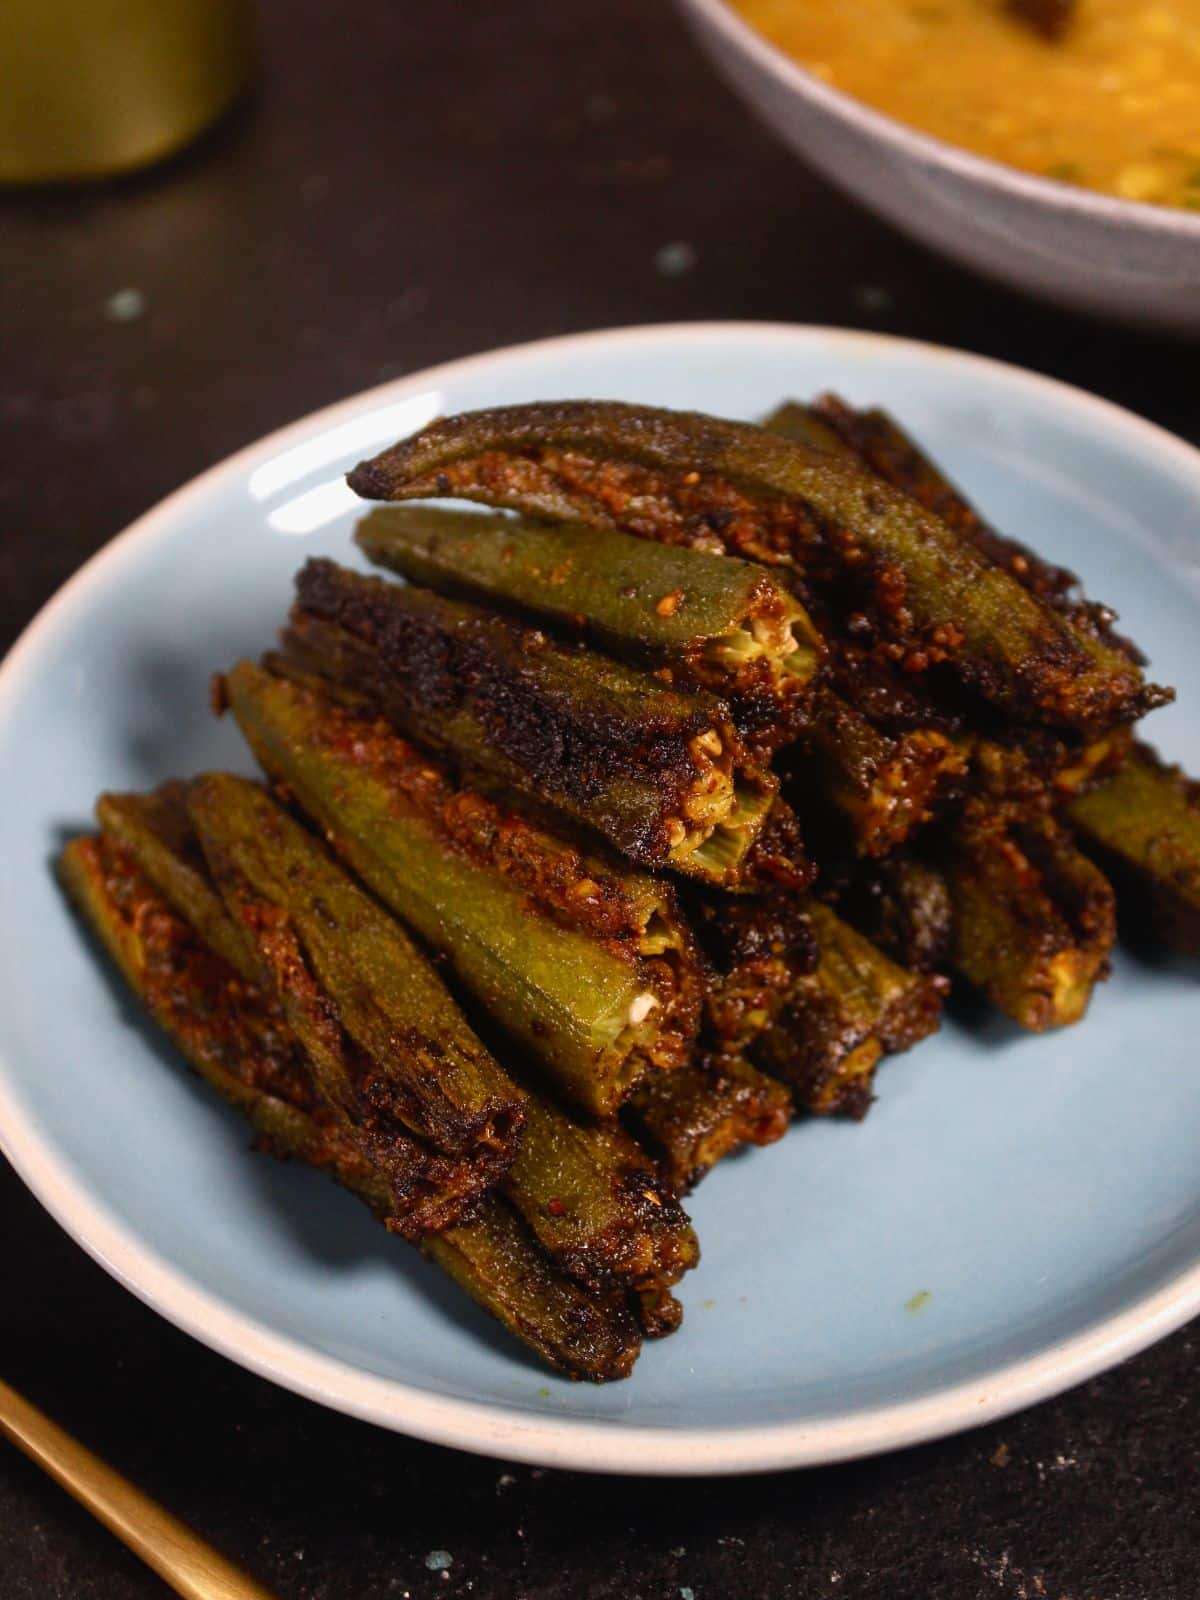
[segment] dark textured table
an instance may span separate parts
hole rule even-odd
[[[1194,351],[1036,307],[933,259],[868,218],[782,153],[713,79],[663,0],[399,6],[271,0],[264,15],[265,70],[256,94],[228,125],[171,167],[111,189],[0,199],[0,642],[4,647],[83,558],[166,492],[260,433],[369,384],[469,351],[586,327],[671,319],[764,318],[867,326],[975,349],[1069,379],[1200,438]],[[261,1382],[173,1330],[85,1259],[5,1168],[0,1175],[0,1372],[292,1600],[399,1600],[403,1597],[838,1597],[843,1600],[1010,1596],[1079,1600],[1174,1600],[1200,1591],[1195,1336],[1190,1330],[1066,1397],[977,1433],[861,1465],[757,1479],[684,1482],[585,1479],[453,1454],[350,1422]],[[22,1457],[0,1448],[0,1595],[5,1600],[133,1600],[165,1591]],[[425,1564],[434,1549],[454,1558],[442,1573]]]

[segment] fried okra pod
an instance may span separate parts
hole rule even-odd
[[[639,1135],[655,1151],[676,1193],[681,1194],[694,1187],[718,1162],[737,1149],[747,1145],[763,1146],[777,1141],[786,1132],[792,1109],[791,1095],[784,1084],[763,1074],[739,1056],[705,1055],[676,1073],[653,1078],[634,1094],[626,1116]]]
[[[705,687],[737,704],[742,699],[756,702],[755,723],[778,720],[784,738],[796,723],[796,707],[824,656],[821,638],[797,600],[762,565],[678,547],[657,545],[611,529],[595,529],[581,523],[542,523],[421,506],[393,506],[376,509],[359,523],[355,540],[372,561],[437,591],[531,615],[553,629],[587,639],[612,656],[644,666],[668,670],[677,681]]]
[[[964,745],[934,727],[921,727],[893,734],[885,733],[830,688],[816,690],[812,718],[800,744],[787,758],[785,793],[794,794],[800,804],[817,789],[822,801],[836,809],[853,850],[864,856],[884,856],[931,819],[937,808],[960,788],[969,763]]]
[[[699,1258],[695,1235],[657,1171],[632,1141],[618,1130],[592,1128],[522,1089],[519,1093],[524,1124],[512,1164],[495,1180],[559,1268],[593,1285],[622,1279],[638,1289],[671,1284]],[[229,931],[237,932],[213,888],[186,813],[186,785],[173,785],[155,795],[106,796],[98,809],[103,820],[119,824],[121,842],[176,910],[215,949],[229,948]],[[261,964],[252,940],[247,948],[234,941],[234,957],[241,975],[271,983],[271,970]],[[624,914],[641,924],[634,890]],[[604,922],[612,922],[614,906],[595,908]],[[656,948],[661,935],[647,929],[646,938]],[[516,839],[509,837],[509,849],[520,849]]]
[[[372,698],[401,731],[506,785],[525,791],[594,830],[638,865],[669,868],[732,887],[741,884],[750,852],[777,795],[777,781],[748,758],[723,702],[703,691],[678,692],[652,676],[597,654],[560,645],[542,633],[420,589],[361,576],[326,561],[310,561],[299,576],[287,645],[311,668]]]
[[[897,852],[881,861],[855,862],[847,869],[834,869],[822,878],[822,895],[844,919],[899,964],[915,972],[934,973],[949,966],[952,939],[953,905],[944,873],[923,859]]]
[[[1117,891],[1119,920],[1136,931],[1147,931],[1173,949],[1188,955],[1200,954],[1200,789],[1176,767],[1166,765],[1150,747],[1138,744],[1126,765],[1070,800],[1064,815],[1085,850],[1111,875]]]
[[[1079,591],[1079,580],[1072,571],[1047,561],[1026,545],[1004,535],[988,524],[968,499],[889,414],[879,409],[857,410],[834,394],[825,394],[809,408],[793,402],[781,408],[767,424],[792,437],[805,438],[819,448],[830,448],[844,453],[928,509],[990,562],[1006,571],[1013,580],[1052,607],[1067,614],[1078,627],[1101,636],[1138,663],[1143,659],[1133,646],[1112,632],[1114,613],[1104,605],[1084,600]]]
[[[337,852],[378,896],[447,961],[457,979],[574,1103],[596,1115],[612,1115],[638,1079],[648,1071],[678,1067],[689,1053],[698,1026],[701,982],[692,941],[666,885],[564,844],[491,799],[455,785],[444,771],[380,720],[353,714],[322,693],[242,662],[225,679],[224,696],[268,776],[283,784]]]
[[[530,1096],[519,1153],[503,1183],[504,1192],[557,1267],[591,1286],[620,1281],[639,1294],[666,1291],[699,1262],[697,1237],[668,1179],[625,1130],[613,1122],[586,1122],[572,1117],[535,1093]]]
[[[746,1055],[756,1037],[774,1022],[797,978],[814,970],[820,957],[814,930],[802,897],[780,890],[763,895],[732,898],[697,889],[686,896],[687,911],[710,967],[701,1037],[701,1052],[729,1056]]]
[[[258,995],[273,995],[281,1022],[290,1006],[293,1020],[287,1031],[303,1038],[309,1072],[338,1071],[354,1077],[365,1070],[362,1054],[322,1010],[323,998],[298,968],[292,975],[286,1006],[279,998],[272,972],[247,926],[229,915],[213,883],[187,812],[187,785],[172,783],[148,795],[104,795],[96,806],[102,825],[101,845],[106,852],[119,851],[173,911],[238,978]],[[513,1151],[499,1146],[448,1157],[402,1127],[380,1128],[369,1118],[347,1135],[391,1190],[389,1226],[411,1238],[456,1220],[492,1185]],[[328,1111],[346,1123],[345,1113],[325,1101]]]
[[[952,904],[952,959],[957,970],[1012,1019],[1033,1032],[1070,1024],[1083,1018],[1095,984],[1106,976],[1116,925],[1112,886],[1093,862],[1079,852],[1069,832],[1043,814],[1018,823],[968,812],[944,841],[940,853]]]
[[[762,1069],[788,1083],[800,1108],[816,1114],[840,1113],[861,1119],[869,1109],[874,1070],[882,1055],[903,1052],[933,1032],[940,1023],[943,980],[902,969],[824,904],[812,900],[806,904],[819,947],[819,961],[814,971],[796,979],[775,1022],[755,1040],[750,1056]]]
[[[327,1172],[386,1220],[392,1208],[391,1190],[316,1093],[302,1048],[288,1029],[275,1002],[246,983],[196,935],[114,839],[89,837],[73,840],[62,853],[61,872],[68,889],[136,995],[201,1076],[252,1123],[259,1148]],[[628,1376],[639,1352],[639,1337],[625,1295],[616,1289],[589,1290],[556,1270],[505,1202],[490,1196],[479,1203],[470,1219],[423,1237],[421,1251],[457,1281],[474,1300],[555,1369],[571,1377],[600,1382]]]
[[[424,956],[401,928],[364,893],[319,843],[256,784],[227,774],[207,774],[188,785],[188,809],[212,875],[233,920],[250,933],[260,965],[269,975],[288,1020],[309,1051],[319,1086],[378,1165],[389,1166],[389,1141],[398,1134],[414,1134],[439,1152],[468,1161],[492,1182],[512,1163],[524,1117],[521,1093],[479,1042]]]
[[[1135,719],[1165,698],[1124,654],[1029,592],[913,500],[850,461],[763,429],[709,417],[606,402],[577,401],[507,407],[442,419],[353,470],[348,482],[363,497],[390,500],[453,496],[557,518],[578,518],[663,542],[712,549],[794,568],[805,591],[860,617],[876,637],[880,655],[915,674],[937,666],[1013,719],[1088,732]]]

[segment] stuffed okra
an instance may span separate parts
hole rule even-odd
[[[310,561],[300,574],[288,641],[310,667],[371,697],[401,730],[502,783],[523,790],[592,828],[639,865],[671,868],[731,886],[741,883],[749,854],[776,797],[778,782],[747,757],[724,702],[703,691],[679,691],[645,673],[602,656],[561,645],[542,633],[419,589],[360,576],[325,561]]]
[[[952,904],[952,959],[956,968],[996,1006],[1032,1032],[1074,1023],[1085,1014],[1095,983],[1106,977],[1116,928],[1112,886],[1096,866],[1076,848],[1070,834],[1049,817],[1035,815],[1020,824],[969,811],[938,848]]]
[[[711,549],[791,567],[822,612],[832,609],[858,617],[879,655],[915,674],[937,667],[1016,720],[1089,731],[1132,720],[1164,699],[1127,656],[1070,617],[1046,605],[913,500],[853,462],[763,429],[704,416],[605,402],[556,402],[483,411],[440,420],[351,472],[350,485],[366,498],[396,500],[450,495],[558,518],[577,518],[664,542]]]
[[[114,839],[103,837],[72,840],[61,857],[61,872],[68,889],[139,999],[196,1069],[255,1128],[260,1148],[327,1172],[362,1199],[381,1220],[390,1218],[392,1191],[315,1091],[304,1052],[272,999],[251,986],[199,939]],[[490,1196],[479,1203],[470,1219],[423,1236],[419,1247],[485,1309],[552,1366],[571,1377],[602,1381],[628,1376],[639,1351],[638,1333],[626,1296],[617,1289],[589,1290],[555,1269],[505,1202]]]
[[[1200,789],[1176,767],[1165,765],[1151,748],[1140,744],[1122,769],[1074,797],[1066,807],[1066,818],[1082,844],[1112,876],[1117,890],[1121,927],[1147,928],[1170,947],[1186,954],[1200,954]]]
[[[593,1284],[622,1280],[639,1289],[673,1284],[699,1257],[694,1232],[652,1164],[621,1131],[583,1124],[538,1096],[510,1084],[524,1124],[506,1171],[496,1172],[477,1162],[476,1193],[493,1181],[502,1189],[554,1262],[568,1274]],[[229,960],[244,981],[272,986],[275,969],[259,957],[254,938],[243,944],[235,936],[240,928],[225,913],[189,824],[185,785],[170,785],[152,795],[103,796],[98,808],[101,821],[176,911],[212,949],[230,952]],[[288,979],[288,994],[304,987],[305,979],[296,971]],[[302,1014],[301,1027],[312,1045],[311,1022]],[[404,1153],[423,1147],[400,1136]],[[352,1124],[344,1135],[352,1142],[362,1134]],[[326,1049],[338,1047],[335,1029]],[[430,1057],[431,1077],[441,1064]],[[317,1004],[334,996],[318,995]]]
[[[693,1188],[720,1160],[744,1145],[763,1146],[777,1141],[786,1132],[792,1109],[791,1095],[784,1084],[763,1074],[739,1056],[705,1055],[677,1073],[653,1079],[636,1092],[627,1111],[632,1126],[659,1156],[664,1169],[677,1194]]]
[[[801,744],[788,763],[789,778],[785,788],[803,809],[806,797],[811,808],[814,792],[837,811],[852,847],[863,856],[883,856],[931,819],[937,808],[960,788],[968,764],[962,745],[934,727],[920,727],[890,736],[829,688],[816,692],[812,719]]]
[[[551,524],[414,506],[378,508],[359,523],[355,539],[371,560],[431,589],[531,615],[568,636],[586,638],[611,655],[644,666],[666,669],[681,683],[692,682],[728,698],[735,707],[747,701],[749,719],[783,739],[798,725],[803,693],[823,658],[823,643],[799,602],[761,565],[683,548],[657,545],[611,529],[595,529],[579,522]]]
[[[358,1074],[317,1067],[322,1088],[332,1102],[380,1131],[401,1125],[452,1156],[513,1149],[522,1118],[519,1093],[475,1037],[427,961],[397,924],[357,887],[317,840],[288,816],[260,786],[226,774],[209,774],[191,783],[188,811],[214,878],[233,917],[252,933],[260,961],[273,972],[285,1008],[305,1011],[305,1027],[325,1033],[332,1015],[362,1058]],[[298,999],[298,990],[313,990],[313,999]]]
[[[699,1261],[699,1245],[689,1220],[678,1205],[672,1185],[619,1124],[577,1120],[536,1094],[530,1096],[520,1150],[503,1183],[504,1192],[559,1269],[591,1285],[622,1281],[638,1293],[662,1291],[677,1283]]]
[[[444,772],[379,720],[355,715],[321,692],[242,663],[225,680],[224,695],[261,764],[294,796],[336,850],[386,904],[447,960],[457,979],[574,1102],[593,1113],[610,1116],[644,1072],[680,1066],[696,1037],[701,983],[689,935],[665,885],[561,842],[486,797],[455,786]]]
[[[188,817],[185,785],[171,784],[150,795],[106,795],[97,803],[102,825],[101,847],[136,866],[138,881],[147,880],[173,911],[238,978],[258,994],[271,994],[288,1031],[303,1043],[309,1073],[329,1084],[336,1073],[352,1082],[369,1070],[363,1054],[328,1014],[328,999],[299,964],[288,973],[286,994],[246,923],[228,913],[213,883]],[[411,1237],[454,1221],[491,1187],[515,1153],[515,1136],[522,1114],[519,1099],[504,1138],[486,1138],[464,1153],[447,1154],[403,1125],[387,1123],[370,1109],[350,1108],[328,1097],[324,1104],[341,1120],[346,1136],[391,1190],[390,1227]],[[113,893],[122,880],[113,872]]]
[[[1111,632],[1115,616],[1107,606],[1082,599],[1076,574],[1049,561],[1024,544],[1002,534],[989,525],[958,488],[887,413],[879,409],[856,410],[835,395],[826,394],[809,407],[792,403],[780,408],[766,425],[786,435],[842,452],[926,508],[990,562],[1004,570],[1016,583],[1068,617],[1081,629],[1100,635],[1138,663],[1143,658],[1131,645]]]
[[[775,1021],[797,979],[817,968],[819,952],[813,925],[800,896],[777,891],[765,895],[739,897],[733,900],[699,889],[687,896],[687,909],[710,967],[704,1010],[701,1050],[725,1056],[744,1055],[758,1036]]]
[[[869,1108],[874,1070],[882,1055],[905,1051],[938,1028],[944,984],[941,980],[902,969],[822,903],[813,900],[807,907],[817,938],[820,959],[814,971],[796,979],[776,1022],[755,1040],[751,1058],[769,1073],[790,1085],[799,1107],[817,1114],[842,1113],[861,1119]]]

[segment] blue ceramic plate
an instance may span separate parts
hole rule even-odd
[[[1181,705],[1154,716],[1154,735],[1169,753],[1199,768],[1200,639],[1200,455],[1146,423],[1082,393],[1004,366],[928,346],[823,329],[731,324],[638,329],[555,340],[452,364],[376,390],[254,445],[168,500],[95,558],[44,611],[0,670],[0,769],[8,775],[0,839],[0,1142],[25,1180],[67,1230],[114,1275],[179,1326],[256,1371],[338,1409],[442,1443],[550,1465],[616,1471],[708,1474],[829,1461],[949,1433],[1053,1394],[1148,1344],[1200,1310],[1200,1079],[1186,1042],[1200,1031],[1200,989],[1183,967],[1141,965],[1123,953],[1084,1025],[1053,1037],[1023,1037],[998,1018],[969,1033],[955,1026],[881,1070],[878,1102],[865,1125],[801,1124],[779,1145],[728,1161],[693,1198],[705,1259],[683,1286],[687,1321],[678,1336],[646,1348],[631,1380],[597,1390],[550,1376],[353,1200],[311,1173],[246,1155],[247,1132],[138,1020],[64,906],[50,867],[63,833],[86,826],[95,793],[223,764],[247,766],[234,731],[206,708],[210,672],[266,645],[286,610],[293,570],[315,551],[349,560],[354,506],[340,479],[347,465],[444,411],[559,396],[615,397],[755,418],[784,396],[830,388],[895,410],[1001,526],[1082,573],[1153,653],[1154,675],[1181,688]]]

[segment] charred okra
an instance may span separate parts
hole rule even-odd
[[[676,1194],[692,1189],[724,1156],[745,1145],[765,1146],[781,1138],[788,1126],[792,1108],[791,1095],[781,1082],[768,1077],[738,1056],[704,1055],[677,1073],[654,1078],[635,1093],[627,1113],[633,1126],[657,1153]]]
[[[273,1001],[243,982],[235,970],[205,947],[116,842],[107,838],[81,838],[67,846],[60,867],[69,890],[138,997],[201,1075],[252,1123],[261,1148],[326,1171],[386,1220],[391,1214],[392,1192],[313,1089],[304,1053]],[[553,1367],[571,1377],[603,1382],[629,1375],[640,1341],[624,1295],[616,1289],[589,1290],[556,1271],[511,1210],[499,1199],[482,1199],[470,1220],[424,1236],[419,1247],[498,1320]]]
[[[755,1041],[750,1055],[764,1070],[788,1083],[800,1108],[819,1114],[843,1113],[861,1119],[869,1108],[874,1070],[882,1055],[903,1052],[937,1029],[944,985],[940,980],[902,969],[822,903],[813,901],[806,906],[816,934],[820,956],[814,972],[797,978],[776,1022]]]
[[[834,870],[822,878],[822,896],[833,904],[841,916],[900,965],[917,972],[932,973],[946,968],[950,960],[953,920],[953,904],[944,874],[924,860],[898,852],[880,861],[856,862],[847,870]]]
[[[489,1196],[470,1220],[423,1239],[419,1247],[481,1306],[554,1367],[573,1378],[602,1382],[628,1377],[640,1352],[638,1329],[626,1295],[613,1285],[593,1290],[560,1273],[534,1243],[519,1217],[502,1201]],[[657,1296],[673,1305],[668,1291],[655,1291]],[[678,1317],[662,1332],[671,1332],[680,1322]],[[646,1328],[649,1336],[661,1336],[658,1328]]]
[[[667,669],[683,683],[693,682],[731,700],[767,703],[754,719],[780,721],[784,738],[796,722],[794,709],[821,662],[823,643],[799,602],[761,565],[683,548],[657,545],[611,529],[595,529],[581,523],[551,524],[414,506],[378,508],[359,523],[355,539],[371,560],[435,590],[533,615],[557,630],[588,639],[610,655],[644,666]]]
[[[962,744],[933,727],[920,727],[890,736],[829,688],[816,691],[812,720],[796,753],[789,759],[789,780],[784,789],[800,797],[811,795],[814,785],[838,813],[854,850],[862,856],[884,856],[930,819],[939,805],[960,787],[967,768],[967,756]]]
[[[1115,909],[1111,885],[1095,865],[1076,848],[1070,834],[1047,816],[1034,816],[1023,822],[1008,822],[970,810],[945,841],[943,865],[952,903],[952,956],[955,967],[994,1004],[1022,1026],[1033,1031],[1074,1023],[1084,1015],[1095,983],[1107,976],[1109,956],[1115,936]]]
[[[225,698],[269,776],[285,785],[335,849],[379,897],[449,962],[457,978],[574,1102],[593,1114],[612,1115],[637,1079],[649,1070],[676,1068],[687,1057],[698,1026],[700,979],[690,938],[665,885],[563,844],[486,797],[455,786],[438,767],[379,720],[355,715],[321,692],[241,663],[225,679]]]
[[[1145,684],[1135,663],[1096,634],[1040,601],[925,509],[855,463],[763,429],[708,417],[605,402],[559,402],[502,408],[441,420],[352,471],[349,484],[364,497],[393,500],[452,496],[564,519],[577,518],[663,542],[705,548],[792,567],[820,606],[859,616],[879,655],[915,674],[938,666],[1014,719],[1089,732],[1133,720],[1167,697]]]
[[[1176,767],[1165,765],[1151,748],[1138,744],[1126,766],[1069,801],[1065,815],[1084,848],[1094,854],[1116,884],[1122,929],[1128,921],[1136,931],[1140,924],[1172,948],[1189,955],[1200,953],[1200,789]]]
[[[289,644],[310,667],[371,697],[401,730],[510,786],[525,790],[595,830],[641,866],[667,867],[729,886],[740,884],[748,856],[777,794],[777,781],[748,760],[725,703],[702,691],[677,692],[651,676],[601,656],[557,644],[542,633],[419,589],[360,576],[325,561],[310,561],[300,574]]]
[[[290,1025],[308,1050],[320,1090],[343,1116],[367,1155],[390,1174],[394,1139],[414,1134],[443,1155],[459,1158],[477,1173],[481,1187],[489,1187],[513,1161],[524,1116],[522,1094],[482,1047],[422,954],[394,921],[357,887],[319,844],[256,784],[226,774],[208,774],[189,785],[189,814],[214,879],[233,920],[248,931]]]
[[[754,1039],[774,1022],[797,978],[814,970],[820,958],[815,933],[801,897],[780,891],[733,900],[705,891],[695,891],[687,897],[687,909],[711,968],[704,1009],[701,1052],[729,1056],[746,1054]]]
[[[833,394],[826,394],[810,408],[793,403],[781,408],[767,425],[792,437],[806,439],[818,447],[840,450],[932,512],[990,562],[1004,570],[1018,584],[1066,615],[1083,631],[1099,634],[1136,662],[1143,660],[1135,648],[1112,632],[1115,615],[1107,606],[1082,599],[1076,574],[1047,561],[1029,547],[996,531],[896,421],[882,410],[857,411]]]
[[[457,1222],[494,1180],[483,1164],[445,1157],[400,1129],[388,1142],[383,1161],[347,1131],[345,1121],[311,1085],[312,1056],[294,1034],[278,1001],[209,949],[141,870],[134,856],[104,833],[96,839],[78,841],[63,859],[64,878],[152,1015],[180,1041],[192,1064],[243,1109],[262,1079],[289,1087],[290,1099],[310,1113],[325,1135],[345,1139],[357,1152],[357,1168],[387,1195],[386,1222],[410,1239]],[[260,1109],[263,1117],[275,1109],[270,1099]]]
[[[519,1092],[525,1123],[511,1167],[496,1179],[546,1251],[563,1270],[592,1284],[623,1279],[638,1288],[673,1283],[699,1256],[693,1231],[652,1165],[626,1136],[579,1123],[537,1097]],[[105,796],[98,809],[105,824],[117,823],[121,841],[177,911],[215,949],[229,949],[228,931],[236,931],[208,878],[206,864],[189,827],[184,785],[173,785],[153,796]],[[241,975],[271,983],[271,971],[261,964],[252,940],[247,949],[234,941],[233,958]],[[646,937],[655,949],[667,935],[649,929],[647,916]],[[633,893],[626,914],[638,918]],[[613,905],[598,913],[610,922]],[[528,847],[522,852],[528,866],[534,853]],[[510,836],[508,846],[519,851],[519,842]]]
[[[571,1276],[594,1286],[621,1281],[639,1293],[659,1292],[675,1284],[700,1258],[695,1231],[654,1163],[619,1125],[605,1122],[581,1123],[534,1094],[530,1096],[520,1150],[503,1184],[504,1191],[554,1263]]]

